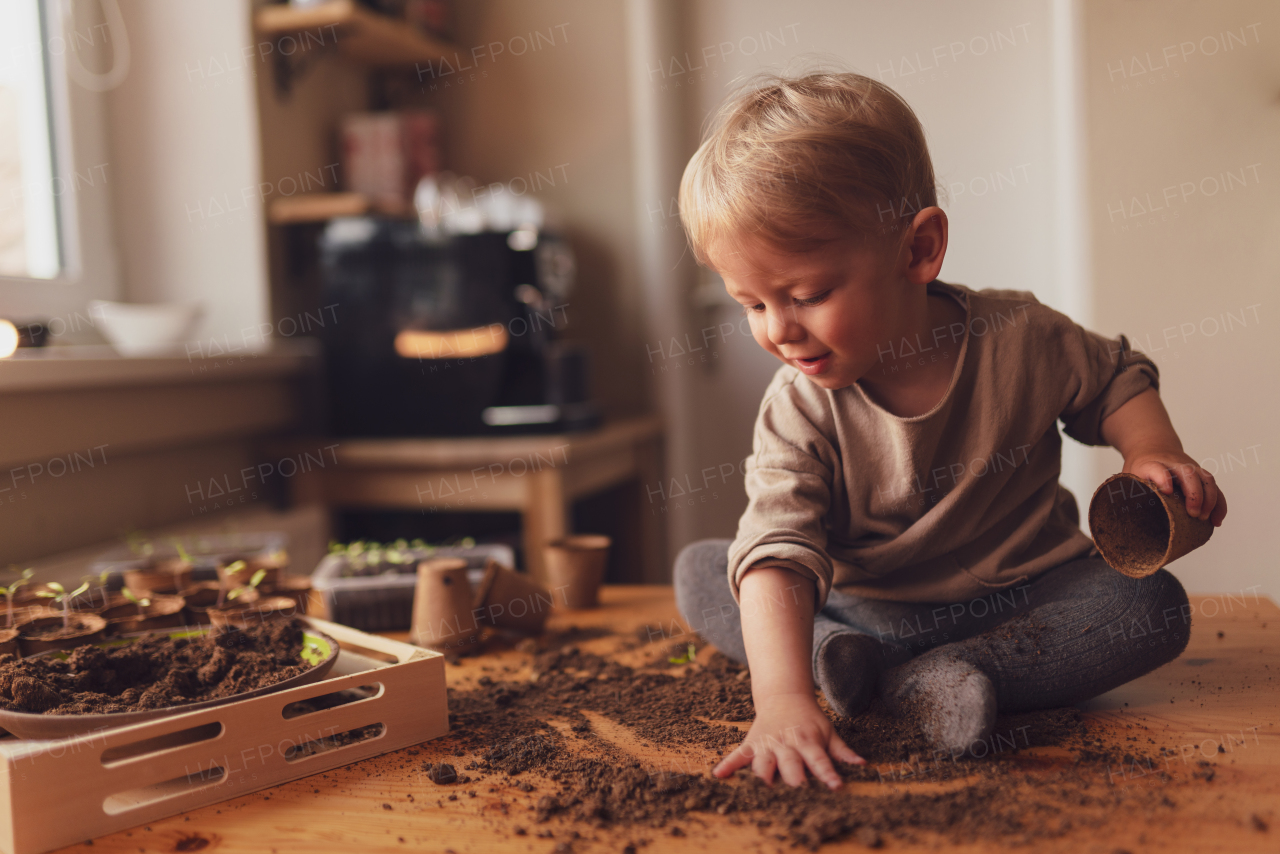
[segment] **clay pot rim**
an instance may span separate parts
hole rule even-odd
[[[596,534],[579,534],[566,536],[547,543],[546,547],[574,552],[603,550],[612,546],[612,538],[606,535]]]

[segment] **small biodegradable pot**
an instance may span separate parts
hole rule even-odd
[[[193,621],[199,624],[208,624],[212,621],[208,614],[210,610],[216,608],[220,593],[220,586],[215,582],[202,582],[184,590],[181,594],[185,601],[187,613]],[[234,600],[227,600],[233,605],[248,605],[257,601],[260,597],[259,591],[251,589]]]
[[[181,626],[185,624],[185,599],[181,596],[171,596],[161,595],[151,599],[149,604],[141,609],[141,614],[137,604],[126,600],[121,603],[115,604],[101,612],[100,616],[107,620],[109,628],[113,633],[124,634]]]
[[[211,623],[218,628],[234,627],[244,629],[272,620],[292,617],[298,614],[297,606],[293,599],[286,597],[263,597],[252,603],[239,604],[237,599],[231,607],[210,608],[207,613]]]
[[[247,585],[255,573],[260,569],[264,571],[264,575],[259,585],[260,588],[269,589],[276,587],[284,576],[284,571],[287,564],[278,560],[273,554],[256,558],[244,558],[245,568],[236,573],[226,573],[226,567],[237,561],[233,559],[219,564],[216,569],[219,581],[227,584],[232,588]]]
[[[1133,474],[1123,473],[1107,478],[1095,493],[1089,506],[1089,525],[1096,546],[1109,565],[1126,576],[1142,579],[1207,542],[1215,528],[1210,521],[1197,519],[1188,515],[1183,494],[1177,490],[1167,496],[1153,484]]]
[[[0,654],[11,654],[16,656],[20,655],[19,630],[15,628],[10,629],[0,629]]]
[[[464,558],[447,558],[426,559],[418,563],[413,616],[410,638],[412,643],[439,650],[462,653],[475,650],[480,644],[481,626],[473,609],[474,595],[467,577],[468,564]]]
[[[273,596],[283,596],[293,599],[300,614],[308,613],[310,593],[312,589],[312,584],[310,578],[302,576],[281,575],[273,586],[267,587],[265,580],[258,588],[264,595]]]
[[[147,567],[125,570],[123,574],[125,586],[138,598],[149,598],[155,595],[175,595],[192,584],[193,568],[191,564],[178,559],[167,559]]]
[[[584,534],[571,536],[549,543],[544,549],[544,562],[546,581],[557,605],[570,609],[584,609],[598,606],[598,594],[604,575],[611,539],[603,535]]]
[[[99,641],[106,633],[107,621],[99,615],[72,612],[68,626],[64,629],[62,616],[47,616],[37,617],[18,626],[20,649],[24,657],[47,651],[69,649]]]
[[[91,588],[70,600],[70,610],[77,613],[101,613],[105,608],[114,603],[112,594],[107,593],[100,588]],[[52,606],[52,596],[42,596],[41,593],[56,593],[44,583],[33,587],[20,589],[19,595],[15,597],[15,602],[30,607],[55,610],[61,615],[61,606]]]
[[[517,572],[490,559],[487,564],[485,574],[477,590],[474,605],[481,623],[499,628],[534,635],[542,632],[553,604],[551,594],[527,575]]]

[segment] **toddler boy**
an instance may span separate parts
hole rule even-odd
[[[698,261],[717,271],[748,316],[755,341],[782,362],[760,405],[745,482],[749,502],[734,540],[706,540],[685,548],[674,566],[677,600],[684,618],[721,651],[750,665],[756,717],[744,742],[715,768],[720,777],[750,763],[757,775],[799,786],[810,772],[833,788],[841,784],[830,758],[860,764],[816,702],[814,680],[837,715],[858,715],[878,692],[892,711],[913,716],[936,748],[958,756],[991,737],[995,714],[1073,704],[1115,688],[1177,657],[1189,638],[1187,597],[1167,570],[1136,581],[1110,569],[1081,530],[1075,497],[1058,483],[1061,443],[1056,424],[1082,443],[1116,447],[1130,471],[1168,494],[1180,488],[1190,514],[1220,526],[1227,505],[1212,476],[1185,453],[1159,398],[1157,367],[1127,343],[1088,332],[1026,291],[975,290],[938,281],[948,242],[948,219],[937,205],[935,179],[922,128],[908,105],[885,85],[861,75],[829,73],[769,80],[731,99],[684,172],[679,199],[681,218]],[[1137,640],[1127,631],[1133,622],[1158,629]]]

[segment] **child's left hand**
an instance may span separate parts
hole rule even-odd
[[[1182,452],[1170,451],[1160,451],[1140,454],[1125,460],[1124,472],[1134,474],[1154,483],[1166,495],[1174,493],[1175,481],[1185,498],[1187,512],[1190,516],[1203,520],[1210,520],[1215,527],[1220,526],[1227,512],[1226,499],[1211,473],[1199,466],[1194,459]]]

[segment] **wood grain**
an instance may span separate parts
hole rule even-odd
[[[1177,661],[1088,703],[1086,716],[1118,734],[1133,724],[1161,744],[1180,749],[1167,770],[1175,779],[1190,774],[1200,760],[1211,762],[1216,772],[1213,782],[1179,789],[1177,812],[1157,819],[1141,814],[1122,814],[1101,830],[1079,830],[1059,839],[1037,842],[1035,850],[1068,852],[1167,851],[1277,852],[1280,845],[1280,608],[1249,591],[1245,594],[1192,597],[1195,609],[1190,646]],[[535,797],[487,780],[473,786],[437,787],[421,775],[421,762],[447,759],[448,738],[233,800],[64,850],[90,854],[190,850],[252,852],[333,852],[366,851],[545,852],[564,840],[565,827],[551,822],[556,839],[535,838],[528,803]],[[697,852],[731,850],[776,851],[780,846],[748,824],[731,824],[732,817],[701,814],[684,824],[685,837],[673,838],[653,828],[583,830],[585,838],[572,841],[572,851],[619,851],[631,840],[652,839],[648,851]],[[657,640],[682,630],[669,587],[606,587],[600,610],[555,615],[548,628],[603,626],[628,634],[644,627]],[[598,733],[651,766],[666,764],[694,772],[710,768],[716,755],[643,743],[624,728],[597,720]],[[503,648],[447,667],[447,679],[454,690],[472,686],[479,677],[508,665],[527,675],[529,655]],[[630,665],[664,652],[660,643],[623,654]],[[617,637],[578,643],[583,649],[615,649]],[[888,851],[937,850],[935,845],[910,846],[889,838]],[[850,839],[822,850],[857,851],[863,848]],[[1002,850],[997,846],[940,846],[949,850]],[[1121,778],[1118,785],[1155,785],[1151,780]],[[902,783],[899,787],[924,790],[935,783]],[[1270,826],[1259,831],[1250,818],[1256,814]],[[528,836],[514,835],[517,824],[529,828]]]

